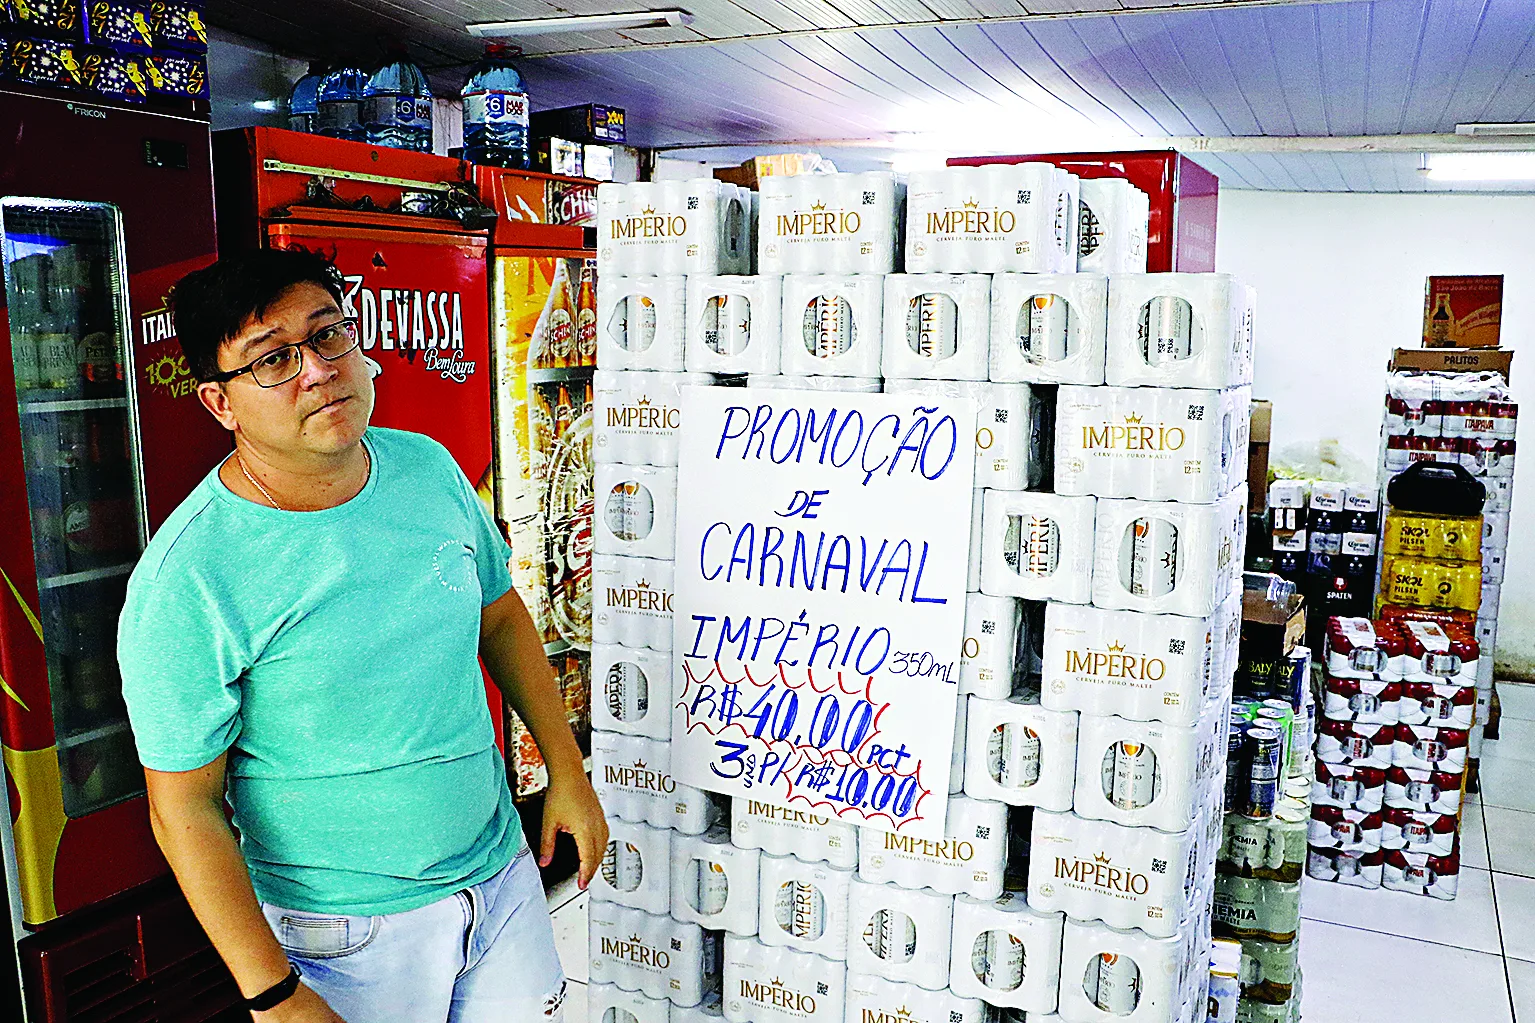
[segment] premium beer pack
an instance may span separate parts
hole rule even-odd
[[[1026,163],[913,172],[909,178],[905,250],[906,272],[993,273],[1008,271],[1028,273],[1069,273],[1077,271],[1077,178],[1047,163]]]
[[[850,970],[846,984],[847,1020],[878,1020],[923,1023],[988,1023],[994,1018],[991,1008],[979,998],[963,998],[947,989],[934,991],[871,974],[857,973]]]
[[[672,830],[617,819],[610,822],[610,839],[597,874],[591,882],[594,899],[664,916],[670,912],[670,871]]]
[[[1238,581],[1246,531],[1246,484],[1212,504],[1103,499],[1096,500],[1096,536],[1091,601],[1097,607],[1202,617],[1210,615],[1233,591]]]
[[[673,561],[660,559],[607,555],[598,555],[593,557],[593,642],[638,648],[645,647],[658,651],[670,651],[672,644],[671,605],[674,575]]]
[[[670,646],[663,650],[594,642],[591,653],[592,676],[594,683],[592,706],[593,728],[599,731],[669,740],[672,696],[672,670]]]
[[[881,360],[884,277],[878,274],[795,274],[782,277],[781,368],[785,374],[864,377],[879,377]]]
[[[1075,712],[1050,711],[1022,696],[996,701],[968,697],[966,716],[964,791],[973,798],[1003,802],[1013,806],[1034,806],[1065,811],[1072,807],[1072,786],[1076,769],[1078,738],[1078,717]]]
[[[959,695],[974,695],[993,700],[1005,699],[1013,692],[1015,655],[1019,642],[1019,628],[1026,623],[1020,612],[1019,601],[1012,597],[992,596],[978,591],[966,595],[965,627],[960,659]]]
[[[950,944],[953,927],[954,897],[928,888],[915,889],[854,879],[850,888],[848,913],[850,924],[847,958],[849,972],[877,975],[892,981],[908,983],[930,990],[943,990],[949,986]]]
[[[1064,916],[1058,912],[1039,912],[1028,905],[1021,892],[1006,892],[994,901],[984,902],[960,895],[955,901],[949,988],[962,997],[980,998],[992,1005],[1043,1013],[1055,1011],[1061,979],[1060,954]]]
[[[750,936],[757,933],[759,923],[760,851],[733,845],[728,828],[717,826],[700,835],[676,835],[673,840],[671,865],[671,915],[677,920],[695,923],[706,928]]]
[[[1077,760],[1073,804],[1078,815],[1135,827],[1149,827],[1179,832],[1197,824],[1212,790],[1219,787],[1223,759],[1216,750],[1223,747],[1228,716],[1225,702],[1206,706],[1205,713],[1195,725],[1172,725],[1161,722],[1143,722],[1117,717],[1081,716],[1077,739]]]
[[[846,960],[849,932],[849,893],[855,877],[854,870],[837,868],[823,862],[806,863],[793,856],[777,856],[764,853],[759,857],[759,912],[758,937],[767,945],[782,945],[835,960]]]
[[[710,178],[628,183],[604,183],[598,186],[598,276],[620,277],[648,274],[745,274],[751,272],[753,194],[748,190]]]
[[[909,888],[929,888],[948,895],[966,895],[982,901],[994,900],[1002,894],[1008,846],[1008,809],[1005,803],[951,794],[945,819],[945,836],[941,839],[919,839],[883,832],[867,834],[860,845],[858,875],[862,880],[874,883],[893,883]]]
[[[975,487],[1002,490],[1022,490],[1039,485],[1043,475],[1045,458],[1042,446],[1041,403],[1027,384],[933,379],[886,379],[885,392],[963,398],[972,401],[977,408],[975,439]]]
[[[897,269],[900,212],[905,200],[905,189],[889,171],[819,175],[773,176],[761,178],[757,271],[765,276],[798,273],[837,273],[888,274]]]
[[[723,374],[776,374],[780,367],[782,336],[780,318],[782,310],[781,279],[771,276],[693,275],[686,278],[687,314],[685,333],[685,367],[690,371]]]
[[[666,999],[676,1006],[687,1007],[699,1004],[709,992],[720,988],[718,935],[711,936],[695,924],[683,923],[663,915],[656,915],[594,898],[589,905],[589,976],[592,984],[610,984],[627,991],[638,991],[653,999]]]
[[[1149,196],[1127,180],[1120,178],[1082,178],[1079,185],[1078,252],[1077,269],[1085,273],[1144,273],[1147,265],[1147,231],[1149,212]]]
[[[1117,274],[1110,279],[1106,369],[1106,381],[1109,385],[1220,389],[1251,384],[1253,368],[1253,328],[1256,294],[1231,275],[1212,273]]]
[[[1086,604],[1091,599],[1094,556],[1095,498],[1019,491],[990,490],[986,491],[980,560],[982,591],[993,595]]]
[[[825,861],[834,867],[851,870],[857,867],[859,860],[859,830],[850,824],[797,809],[790,809],[737,797],[732,800],[731,815],[733,841],[741,847],[757,849],[781,857],[792,855],[805,862]]]
[[[596,553],[672,560],[674,552],[676,512],[677,474],[675,467],[600,463],[595,468],[595,526],[594,549]]]
[[[597,285],[597,350],[598,364],[605,370],[638,370],[675,372],[684,370],[684,342],[686,327],[686,277],[680,273],[663,276],[610,277],[600,274]]]
[[[723,1000],[724,1019],[734,1023],[843,1023],[848,972],[845,963],[785,946],[769,946],[755,939],[728,933],[724,939]]]
[[[649,823],[653,826],[691,835],[704,833],[719,817],[714,800],[702,790],[676,781],[670,772],[670,741],[609,732],[597,732],[592,738],[592,782],[610,816],[630,821]]]
[[[998,273],[992,279],[990,376],[993,381],[1101,385],[1105,380],[1105,371],[1109,277],[1092,273],[1034,274]]]
[[[594,376],[595,404],[592,441],[594,461],[642,465],[676,466],[677,462],[677,432],[682,427],[681,388],[688,385],[705,386],[714,383],[714,376],[702,373],[610,371],[599,367]]]
[[[1186,1008],[1191,1001],[1202,1003],[1199,996],[1208,974],[1208,921],[1190,922],[1174,937],[1155,938],[1140,930],[1123,930],[1068,918],[1065,922],[1060,966],[1059,1014],[1066,1023],[1147,1023],[1189,1019]]]
[[[989,369],[992,277],[984,274],[888,274],[885,278],[883,302],[884,318],[882,372],[885,378],[917,378],[963,380],[987,380]]]

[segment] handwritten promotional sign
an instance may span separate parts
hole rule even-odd
[[[901,395],[694,387],[683,391],[674,598],[673,775],[688,784],[917,837],[943,836],[965,604],[975,411],[969,401]]]

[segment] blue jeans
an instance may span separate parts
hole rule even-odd
[[[508,866],[484,882],[426,906],[407,912],[375,916],[339,916],[291,910],[264,903],[262,909],[277,939],[308,985],[349,1023],[522,1023],[526,1021],[562,1022],[566,981],[557,955],[540,875],[530,850],[525,847]]]

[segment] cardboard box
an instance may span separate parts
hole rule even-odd
[[[742,187],[755,190],[759,188],[759,180],[764,177],[775,176],[792,176],[811,173],[823,162],[819,156],[811,153],[783,153],[750,158],[737,167],[715,168],[712,173],[716,179]]]
[[[597,104],[586,104],[534,112],[530,120],[531,133],[535,138],[554,136],[582,143],[622,143],[626,141],[625,115],[624,109]]]
[[[1499,344],[1503,275],[1482,276],[1429,276],[1426,281],[1422,342],[1425,348],[1496,348]]]
[[[1244,591],[1238,666],[1235,681],[1238,692],[1246,694],[1268,693],[1279,688],[1285,659],[1292,648],[1304,640],[1306,628],[1306,601],[1299,592],[1292,594],[1283,609],[1268,600],[1264,591]]]
[[[1510,379],[1513,351],[1491,348],[1460,349],[1456,348],[1426,348],[1422,349],[1396,349],[1387,368],[1393,371],[1401,369],[1446,372],[1475,372],[1488,371],[1501,373],[1506,379]]]
[[[1248,479],[1249,511],[1254,514],[1261,514],[1266,510],[1268,483],[1269,454],[1272,425],[1272,402],[1267,400],[1252,400],[1249,411],[1250,423],[1248,453]]]

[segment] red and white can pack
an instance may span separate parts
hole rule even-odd
[[[1447,856],[1455,851],[1459,823],[1457,815],[1448,813],[1418,812],[1401,808],[1389,808],[1382,812],[1381,846],[1385,849],[1404,849],[1412,852],[1427,853],[1439,856]]]
[[[1422,725],[1397,725],[1395,729],[1391,757],[1392,766],[1416,768],[1459,774],[1465,770],[1470,730]]]
[[[1308,845],[1320,849],[1336,849],[1344,851],[1368,851],[1382,848],[1384,811],[1370,812],[1333,806],[1313,806],[1308,831]]]
[[[1312,878],[1371,889],[1380,888],[1382,884],[1385,851],[1380,849],[1368,851],[1344,851],[1333,849],[1309,847],[1307,861],[1307,874]]]
[[[1323,716],[1317,723],[1316,756],[1318,760],[1329,763],[1384,768],[1392,766],[1396,726],[1337,720]]]
[[[1410,725],[1422,725],[1460,729],[1468,729],[1474,724],[1477,692],[1474,686],[1461,684],[1437,685],[1424,682],[1404,682],[1400,684],[1401,696],[1397,710],[1399,723]]]
[[[1323,715],[1328,718],[1365,724],[1395,724],[1399,719],[1402,682],[1364,678],[1336,677],[1327,675],[1324,684]]]
[[[1315,806],[1331,806],[1377,813],[1383,808],[1387,770],[1381,768],[1329,763],[1318,761],[1315,766],[1315,777],[1312,783],[1312,801]]]
[[[1480,651],[1473,629],[1457,622],[1402,619],[1400,625],[1404,638],[1402,677],[1405,681],[1475,685]]]
[[[1438,813],[1458,813],[1461,806],[1464,772],[1446,772],[1406,767],[1391,767],[1385,774],[1384,803],[1386,807]]]
[[[1433,897],[1452,901],[1457,895],[1460,867],[1459,854],[1437,855],[1397,849],[1384,851],[1382,885],[1388,889]]]
[[[1394,629],[1379,629],[1369,619],[1360,617],[1333,617],[1327,623],[1326,664],[1329,675],[1339,678],[1398,680],[1401,676],[1395,672],[1404,645]]]

